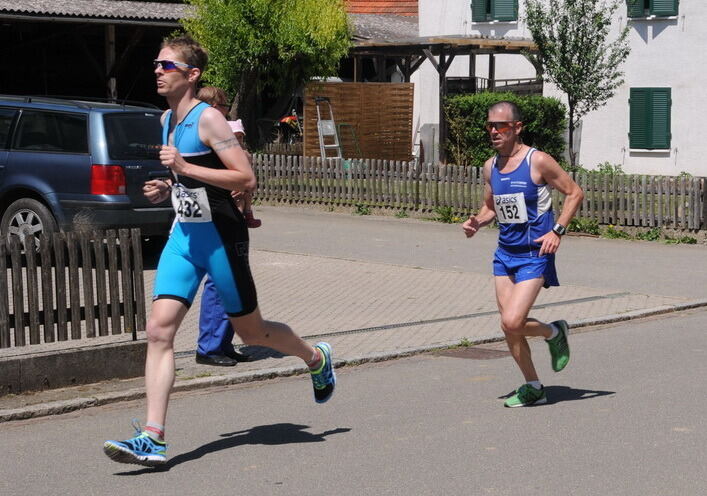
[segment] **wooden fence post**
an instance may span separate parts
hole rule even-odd
[[[113,229],[106,231],[106,243],[109,266],[109,284],[110,304],[111,326],[112,335],[121,334],[120,318],[119,293],[120,287],[118,277],[118,259],[116,237],[116,233]]]
[[[44,343],[55,342],[54,321],[54,302],[52,280],[52,269],[51,240],[49,236],[43,234],[40,238],[40,252],[41,270],[42,292],[42,306],[44,333]]]
[[[69,232],[67,235],[67,244],[69,259],[69,291],[71,330],[71,339],[78,339],[82,338],[81,327],[80,309],[81,307],[79,285],[78,256],[78,250],[75,233]]]
[[[7,254],[5,237],[0,238],[0,348],[8,348],[11,344],[10,334],[9,315],[8,280],[7,277]]]
[[[65,237],[64,233],[54,233],[52,236],[52,244],[54,251],[56,305],[57,309],[57,338],[60,342],[68,340],[67,317],[66,271],[65,256]]]
[[[701,203],[701,208],[698,214],[699,216],[699,220],[697,224],[698,229],[707,229],[707,189],[705,186],[705,178],[703,177],[698,178],[699,190],[699,196]]]
[[[86,331],[86,337],[92,338],[96,336],[95,325],[95,312],[93,292],[93,259],[92,255],[90,234],[86,232],[79,233],[79,240],[81,252],[81,267],[83,287],[84,315],[84,319]]]
[[[108,325],[108,298],[106,280],[105,249],[104,240],[105,234],[100,231],[93,231],[93,237],[94,241],[93,244],[96,273],[96,288],[98,312],[98,335],[105,336],[109,334]]]
[[[26,342],[24,330],[24,303],[22,269],[20,250],[20,243],[18,237],[12,236],[9,240],[9,246],[12,269],[12,295],[14,314],[14,340],[15,346],[25,346]]]
[[[121,270],[121,276],[123,300],[123,307],[124,311],[123,315],[124,329],[130,329],[132,333],[134,342],[137,340],[135,322],[133,281],[131,276],[132,268],[132,260],[130,252],[129,231],[126,229],[119,229],[119,235]]]
[[[24,249],[26,265],[26,287],[28,310],[30,344],[38,344],[41,342],[39,324],[39,292],[37,271],[35,237],[32,235],[24,236]]]
[[[143,266],[142,249],[141,245],[142,239],[140,228],[134,228],[130,232],[131,234],[133,261],[133,282],[135,297],[135,331],[132,336],[136,341],[136,333],[146,330],[146,315],[145,298],[144,281]]]

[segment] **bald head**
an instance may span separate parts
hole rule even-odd
[[[520,110],[516,104],[512,102],[508,101],[500,101],[493,105],[487,110],[489,115],[501,114],[505,114],[505,120],[512,121],[522,121],[522,116]]]

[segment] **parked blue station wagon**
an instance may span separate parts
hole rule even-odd
[[[150,204],[142,193],[143,183],[150,178],[164,175],[165,169],[158,161],[158,152],[161,139],[160,110],[146,105],[108,103],[58,98],[0,95],[0,235],[38,235],[57,231],[131,228],[139,226],[144,236],[167,235],[173,215],[169,201],[158,205]]]

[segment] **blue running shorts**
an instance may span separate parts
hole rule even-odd
[[[208,273],[211,277],[227,314],[232,317],[247,315],[257,308],[257,297],[248,262],[248,240],[236,242],[230,240],[225,243],[212,222],[205,223],[176,223],[171,235],[162,252],[157,270],[153,299],[175,299],[190,307],[204,275]]]
[[[548,254],[534,257],[522,256],[513,256],[497,249],[494,255],[493,268],[493,272],[494,276],[508,276],[512,278],[514,283],[544,277],[544,287],[559,286],[559,283],[556,271],[554,254]]]

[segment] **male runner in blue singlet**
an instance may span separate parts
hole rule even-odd
[[[248,159],[223,115],[219,111],[195,98],[196,86],[208,60],[206,52],[188,36],[165,40],[154,64],[158,93],[166,98],[170,108],[163,116],[163,144],[159,158],[171,175],[171,180],[154,180],[146,182],[143,189],[147,198],[155,204],[171,197],[176,214],[175,223],[158,265],[151,313],[146,328],[148,345],[145,370],[147,405],[147,421],[145,431],[136,426],[136,436],[126,441],[106,441],[103,451],[116,462],[154,466],[166,463],[164,429],[170,393],[175,378],[173,345],[176,332],[190,305],[204,275],[208,273],[216,286],[219,296],[235,330],[245,344],[270,347],[284,354],[299,356],[308,364],[313,381],[315,401],[323,403],[332,396],[336,381],[332,365],[331,347],[325,342],[311,347],[284,324],[263,320],[258,309],[256,293],[248,263],[248,231],[243,217],[229,196],[232,190],[247,191],[255,188],[255,178]]]
[[[559,285],[555,268],[555,256],[567,227],[583,200],[583,191],[550,155],[525,145],[521,140],[522,120],[518,106],[505,100],[490,107],[486,126],[497,155],[485,162],[483,171],[485,182],[484,203],[477,215],[471,217],[461,225],[467,237],[471,237],[481,228],[497,218],[499,225],[499,241],[493,264],[497,302],[501,317],[501,324],[508,346],[526,381],[504,404],[508,407],[519,407],[547,403],[547,397],[534,366],[527,340],[527,336],[543,336],[549,345],[553,370],[559,372],[567,365],[570,355],[567,339],[568,327],[566,321],[560,320],[547,324],[527,317],[541,288]],[[562,211],[555,222],[549,188],[556,189],[566,196]]]

